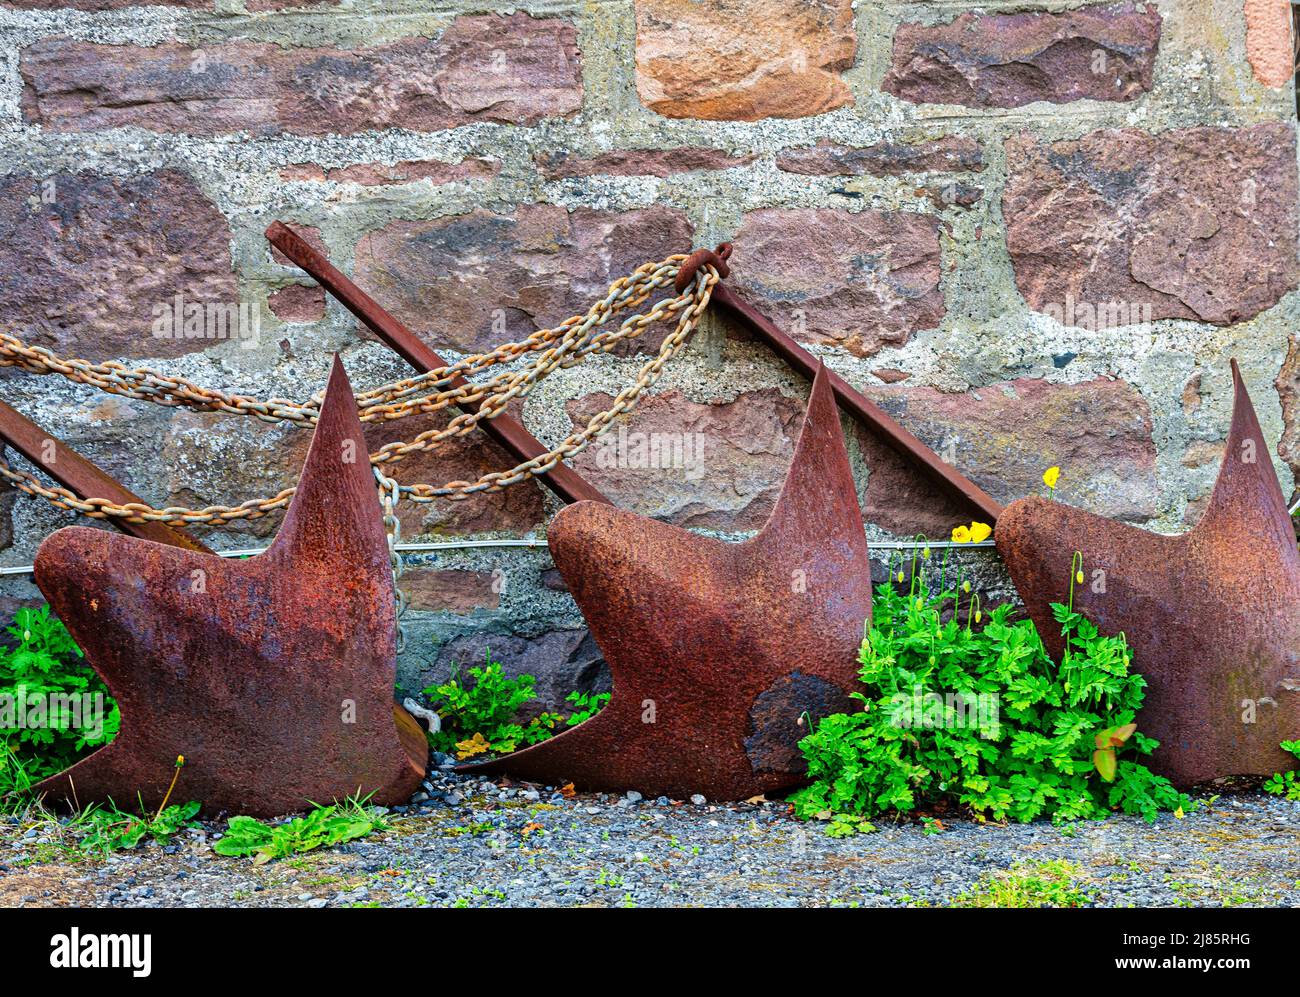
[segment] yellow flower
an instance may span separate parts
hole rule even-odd
[[[1043,480],[1049,489],[1055,489],[1060,475],[1060,466],[1051,466],[1043,473]]]
[[[905,577],[904,572],[900,569],[897,575],[897,582],[902,583]]]
[[[988,538],[992,532],[991,527],[987,524],[979,522],[972,522],[969,526],[961,525],[952,530],[952,542],[961,544],[968,543],[978,543]]]
[[[1080,570],[1076,572],[1076,584],[1084,584],[1084,573]]]
[[[176,767],[179,768],[185,765],[185,757],[182,755],[178,755],[176,761]]]
[[[1174,812],[1174,816],[1178,819],[1183,819],[1185,815],[1183,808],[1179,805]]]

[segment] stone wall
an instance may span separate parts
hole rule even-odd
[[[463,0],[160,0],[0,0],[0,294],[6,327],[32,342],[96,360],[146,361],[214,386],[296,398],[320,387],[336,349],[361,387],[403,375],[405,367],[262,239],[269,220],[288,220],[444,355],[458,356],[563,320],[636,264],[693,246],[735,241],[733,283],[831,365],[1003,502],[1038,490],[1043,468],[1060,464],[1062,500],[1154,529],[1177,530],[1194,520],[1214,481],[1231,406],[1228,358],[1240,359],[1286,492],[1300,469],[1296,137],[1285,0],[1176,0],[1115,4],[716,0],[540,1],[523,10]],[[713,318],[624,429],[703,441],[702,465],[658,470],[584,454],[577,466],[618,503],[681,525],[735,537],[760,526],[782,481],[808,386],[741,332]],[[153,504],[207,504],[272,493],[294,480],[307,440],[300,430],[135,403],[11,371],[0,374],[0,396],[103,465]],[[406,580],[412,599],[402,677],[412,687],[490,649],[512,670],[542,675],[548,701],[601,681],[600,657],[542,547],[476,547],[415,558]],[[873,438],[845,425],[871,537],[943,534],[971,513],[937,496]],[[556,501],[535,484],[496,495],[405,510],[405,540],[540,539]],[[645,346],[556,373],[519,411],[536,436],[554,442],[620,390],[644,357]],[[157,306],[183,299],[245,304],[260,322],[254,339],[156,338]],[[27,565],[40,539],[72,518],[12,494],[0,500],[2,563]],[[508,466],[505,454],[475,437],[402,464],[401,480],[438,482]],[[207,538],[216,546],[262,544],[276,525],[266,519]],[[40,597],[21,576],[6,582],[8,605]],[[402,423],[375,432],[372,446],[431,426]],[[1006,593],[992,554],[980,553],[994,595]]]

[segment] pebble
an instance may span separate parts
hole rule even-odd
[[[302,866],[275,862],[259,869],[187,845],[211,842],[225,826],[220,820],[176,840],[178,852],[152,847],[57,867],[23,890],[33,904],[65,903],[68,896],[118,908],[208,905],[338,907],[364,903],[387,907],[508,906],[939,906],[1021,861],[1063,859],[1080,866],[1095,906],[1164,907],[1178,905],[1300,906],[1300,837],[1289,832],[1300,818],[1300,805],[1255,793],[1191,811],[1182,821],[1162,818],[1155,827],[1129,816],[1075,825],[1066,834],[1046,823],[992,827],[944,815],[945,833],[927,836],[917,822],[886,820],[875,834],[838,839],[825,836],[821,825],[796,823],[779,804],[769,808],[714,802],[692,793],[685,808],[659,796],[650,808],[639,793],[564,796],[560,793],[516,786],[514,796],[522,800],[551,799],[554,809],[502,806],[503,787],[435,769],[424,791],[432,798],[441,793],[447,807],[411,807],[391,819],[393,831],[304,855]],[[0,848],[41,837],[41,829],[0,822]],[[317,897],[304,885],[335,881],[343,888]],[[1205,840],[1215,840],[1212,871],[1205,868]],[[1170,884],[1196,883],[1196,890],[1179,893]]]

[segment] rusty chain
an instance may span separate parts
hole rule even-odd
[[[664,366],[680,352],[696,328],[720,275],[713,265],[699,266],[680,294],[658,300],[649,310],[626,317],[616,330],[596,331],[615,314],[636,308],[673,284],[690,257],[677,253],[657,263],[647,263],[609,285],[608,293],[583,315],[571,317],[559,325],[413,377],[391,382],[357,396],[361,422],[391,421],[456,406],[468,408],[440,429],[423,432],[410,440],[390,442],[369,456],[387,501],[429,502],[442,498],[457,500],[500,490],[548,471],[579,453],[610,429],[617,417],[633,410],[643,392],[659,378]],[[677,324],[630,384],[608,406],[555,447],[508,470],[486,473],[473,482],[401,485],[379,469],[473,430],[482,420],[494,418],[557,368],[573,366],[595,352],[607,352],[621,341],[635,339],[651,324],[674,317]],[[277,398],[263,400],[208,388],[146,367],[132,368],[117,362],[94,363],[61,357],[46,348],[27,345],[12,335],[0,333],[0,364],[43,375],[56,375],[103,391],[166,406],[249,416],[264,421],[314,425],[319,412],[320,393],[303,402]],[[66,488],[45,485],[34,475],[0,461],[0,476],[21,491],[92,518],[120,517],[123,521],[215,526],[258,518],[287,507],[296,489],[290,486],[272,497],[197,509],[175,506],[158,509],[143,503],[118,504],[102,498],[81,499]],[[505,370],[482,383],[453,382],[528,354],[538,354],[525,370]]]

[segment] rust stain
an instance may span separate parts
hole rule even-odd
[[[1294,75],[1294,60],[1291,7],[1288,0],[1244,0],[1243,10],[1246,22],[1246,51],[1255,79],[1264,86],[1276,88],[1286,85]]]

